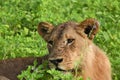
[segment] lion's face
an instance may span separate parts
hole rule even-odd
[[[49,57],[50,63],[50,68],[51,66],[54,67],[52,66],[56,67],[56,69],[66,70],[70,70],[74,68],[76,63],[74,63],[80,61],[81,50],[84,45],[83,42],[84,42],[84,38],[77,33],[77,31],[73,28],[77,27],[77,24],[71,22],[67,22],[69,23],[66,23],[62,25],[60,25],[54,29],[49,37],[48,42]]]
[[[49,54],[49,59],[48,57],[49,62],[49,66],[50,68],[54,68],[58,70],[64,71],[68,71],[74,69],[76,67],[78,67],[78,65],[82,64],[82,59],[84,54],[85,54],[87,46],[89,45],[90,40],[92,40],[93,39],[95,34],[97,33],[98,29],[98,22],[94,19],[88,19],[86,20],[79,24],[80,23],[71,22],[67,22],[57,26],[58,27],[54,27],[50,24],[45,22],[41,22],[38,27],[38,31],[41,36],[45,39],[48,44],[47,43]]]

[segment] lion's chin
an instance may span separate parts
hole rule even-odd
[[[59,66],[61,65],[57,66],[53,65],[54,64],[49,64],[48,67],[49,69],[53,69],[64,72],[72,72],[73,71],[73,67],[72,70],[70,67],[69,69],[64,66]]]

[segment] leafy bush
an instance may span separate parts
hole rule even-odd
[[[119,77],[120,71],[120,53],[119,55],[120,49],[120,45],[119,47],[120,41],[120,25],[119,27],[120,21],[120,16],[119,18],[120,12],[120,4],[119,0],[103,0],[105,1],[97,0],[53,0],[4,0],[0,0],[0,59],[4,59],[20,57],[33,56],[42,56],[49,52],[47,51],[46,47],[46,44],[38,34],[36,30],[37,26],[40,21],[45,21],[53,23],[55,25],[70,20],[79,22],[87,18],[95,18],[99,20],[101,25],[100,30],[94,41],[100,47],[106,52],[111,62],[112,68],[112,70],[113,80],[120,80],[120,75]]]
[[[59,71],[57,71],[54,69],[48,70],[50,69],[48,69],[46,64],[49,63],[47,61],[45,62],[41,65],[37,67],[37,63],[38,62],[34,61],[34,65],[32,66],[28,66],[27,70],[21,72],[23,73],[20,75],[18,75],[18,78],[21,80],[25,80],[23,79],[28,80],[82,80],[82,77],[73,77],[72,74],[68,73],[65,74]]]

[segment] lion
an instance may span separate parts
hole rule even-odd
[[[42,64],[42,60],[43,62],[44,58],[47,59],[47,56],[43,56],[45,57],[32,57],[18,58],[13,59],[1,60],[0,63],[0,80],[18,80],[17,76],[20,74],[22,70],[26,70],[27,69],[29,65],[33,65],[33,61],[34,63],[35,59],[38,63],[38,65]]]
[[[18,80],[17,77],[17,75],[21,73],[21,71],[26,69],[28,65],[32,65],[35,59],[37,59],[38,65],[43,64],[41,63],[45,60],[49,61],[48,66],[51,70],[53,68],[59,71],[61,71],[65,73],[70,72],[76,77],[81,76],[83,77],[83,80],[87,80],[87,78],[90,78],[90,80],[111,80],[111,67],[110,62],[108,58],[102,50],[93,43],[93,40],[96,34],[98,33],[99,29],[99,23],[96,19],[90,18],[91,19],[87,19],[79,23],[70,21],[63,23],[54,27],[53,25],[47,22],[40,22],[38,25],[38,26],[37,30],[40,36],[47,42],[47,46],[49,54],[47,56],[43,57],[33,58],[35,57],[27,58],[20,58],[4,60],[0,61],[0,79],[11,80]]]
[[[82,76],[83,78],[83,80],[87,80],[88,77],[91,80],[111,80],[111,68],[110,63],[108,58],[103,51],[92,42],[99,29],[99,22],[95,19],[87,19],[80,23],[72,22],[73,21],[66,22],[55,27],[51,24],[46,22],[43,22],[39,23],[38,28],[38,32],[44,39],[48,44],[47,45],[49,53],[48,59],[49,61],[49,67],[51,68],[55,68],[56,70],[63,71],[65,72],[70,71],[76,76]],[[76,69],[78,70],[75,70]],[[78,72],[75,72],[76,71]]]

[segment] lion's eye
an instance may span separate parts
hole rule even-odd
[[[75,39],[67,39],[67,44],[69,44],[73,43]]]
[[[53,45],[53,41],[48,41],[48,43],[51,47]]]

